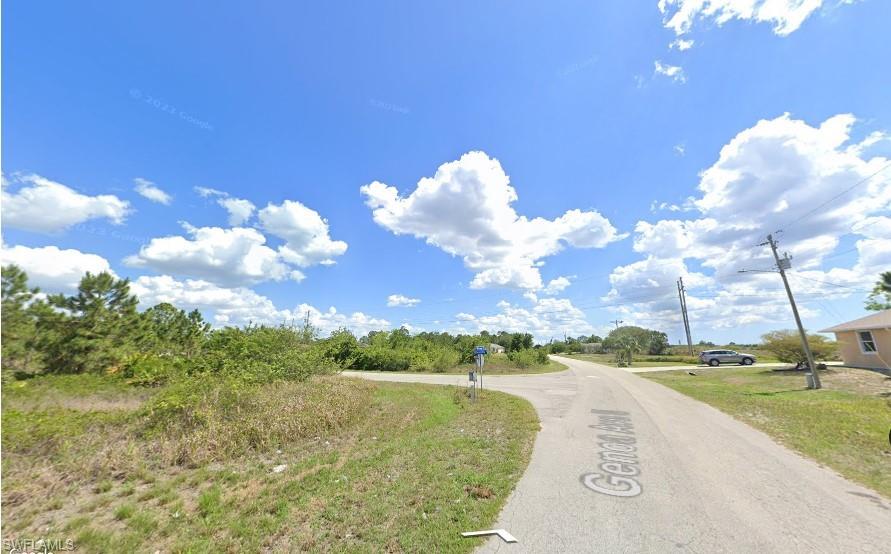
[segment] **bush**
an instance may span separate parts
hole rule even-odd
[[[229,375],[249,382],[267,382],[278,379],[304,380],[314,374],[333,373],[337,368],[336,364],[328,357],[322,345],[310,345],[303,342],[299,334],[289,327],[250,326],[245,328],[226,328],[213,331],[204,346],[202,354],[196,357],[190,366],[192,371]]]
[[[393,371],[403,371],[407,370],[411,367],[412,359],[412,352],[405,350],[397,350],[382,346],[370,346],[359,350],[351,367],[360,370]]]
[[[351,366],[359,352],[359,343],[355,336],[348,330],[341,328],[331,333],[330,337],[321,342],[321,347],[324,351],[324,355],[342,368],[346,368]]]
[[[774,354],[779,361],[789,363],[806,364],[806,358],[799,333],[792,330],[781,330],[767,333],[762,336],[764,349]],[[836,356],[836,344],[819,335],[807,335],[809,346],[815,360],[826,360]]]
[[[507,355],[508,359],[514,363],[518,368],[523,369],[538,365],[542,365],[547,363],[548,359],[546,350],[542,348],[536,349],[525,349],[509,352]]]
[[[459,356],[454,349],[443,347],[432,346],[424,350],[417,350],[412,352],[411,369],[415,371],[426,371],[443,372],[458,364]]]
[[[183,372],[185,368],[184,362],[178,358],[164,357],[152,354],[136,354],[128,357],[123,363],[120,370],[121,376],[125,378],[129,384],[141,386],[157,386],[166,382],[172,377]]]

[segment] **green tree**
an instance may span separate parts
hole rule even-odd
[[[867,310],[876,311],[891,309],[891,271],[881,273],[879,280],[877,281],[873,290],[867,298],[866,307]]]
[[[347,328],[341,328],[334,331],[330,334],[329,338],[324,340],[324,348],[326,356],[343,368],[349,367],[355,359],[358,353],[359,347],[359,343],[355,336]]]
[[[762,335],[762,348],[774,354],[780,362],[795,363],[800,366],[806,365],[807,359],[801,341],[799,333],[793,330],[777,330]],[[836,355],[836,344],[821,335],[807,334],[809,346],[815,360],[828,360]]]
[[[167,356],[181,356],[190,359],[198,353],[211,328],[210,324],[205,322],[200,312],[196,310],[188,313],[168,303],[161,303],[146,310],[143,315],[147,322],[148,330],[146,341],[146,348],[156,354]]]
[[[20,370],[31,369],[39,359],[39,355],[35,349],[36,327],[36,308],[33,304],[40,289],[28,287],[26,273],[16,265],[2,266],[2,318],[1,326],[2,334],[2,364],[5,369]]]
[[[619,327],[611,331],[603,341],[603,347],[608,351],[617,351],[620,347],[621,339],[625,337],[632,338],[638,347],[649,344],[650,334],[650,330],[640,327],[631,325]]]
[[[136,310],[138,299],[130,293],[128,279],[119,280],[107,272],[92,274],[88,272],[81,280],[77,293],[73,296],[51,295],[48,299],[48,309],[42,311],[38,320],[38,331],[49,371],[64,373],[79,373],[91,371],[104,371],[118,368],[127,355],[134,353],[145,339],[145,320]]]
[[[528,333],[516,333],[511,337],[509,347],[506,349],[510,352],[529,349],[533,347],[533,336]]]
[[[616,355],[616,362],[619,367],[624,367],[631,366],[633,362],[633,355],[640,350],[640,344],[634,336],[628,334],[626,335],[621,335],[615,339],[615,343],[614,347]]]
[[[665,353],[670,348],[670,344],[665,333],[659,331],[649,330],[646,345],[647,353],[651,355],[659,355]]]

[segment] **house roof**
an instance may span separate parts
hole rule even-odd
[[[884,310],[873,314],[825,329],[819,332],[834,332],[864,330],[891,328],[891,310]]]

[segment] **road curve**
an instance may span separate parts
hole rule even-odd
[[[590,362],[554,357],[570,368],[564,372],[524,376],[485,376],[486,387],[527,398],[536,408],[542,424],[528,468],[509,498],[497,524],[519,540],[509,545],[494,537],[481,546],[480,552],[783,552],[891,552],[891,502],[774,442],[767,436],[705,404],[633,374]],[[377,380],[454,384],[464,381],[462,376],[347,372],[351,375]]]

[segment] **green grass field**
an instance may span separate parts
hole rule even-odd
[[[113,379],[85,375],[41,377],[4,384],[2,421],[3,433],[3,537],[73,538],[79,551],[220,552],[292,551],[427,552],[434,543],[440,552],[470,552],[483,539],[462,539],[458,532],[490,526],[527,465],[539,423],[533,408],[524,399],[486,390],[482,401],[471,405],[455,387],[377,383],[337,376],[316,378],[306,383],[282,382],[245,388],[232,399],[210,389],[184,417],[167,418],[168,405],[157,402],[166,389],[135,389]]]
[[[690,376],[684,371],[666,371],[639,374],[713,406],[767,433],[783,444],[837,471],[848,478],[875,490],[891,499],[891,446],[888,441],[891,424],[891,378],[872,371],[844,368],[833,368],[820,373],[824,388],[816,391],[805,389],[805,375],[800,372],[781,372],[758,368],[721,367],[696,369],[697,376]]]
[[[696,364],[691,363],[687,358],[680,356],[661,356],[657,357],[641,356],[636,356],[631,367],[659,367],[689,365],[692,367]],[[560,354],[575,359],[592,362],[613,367],[617,367],[614,354]],[[650,360],[647,358],[659,358],[655,360]]]
[[[771,363],[778,362],[775,356],[770,352],[757,348],[734,346],[700,346],[694,345],[694,357],[687,355],[687,347],[674,346],[669,349],[669,353],[662,355],[636,354],[633,359],[632,367],[654,367],[691,366],[701,365],[697,357],[702,350],[712,350],[719,349],[734,350],[754,355],[758,362]],[[576,359],[593,362],[612,367],[617,367],[615,360],[615,354],[607,353],[600,354],[562,354]]]

